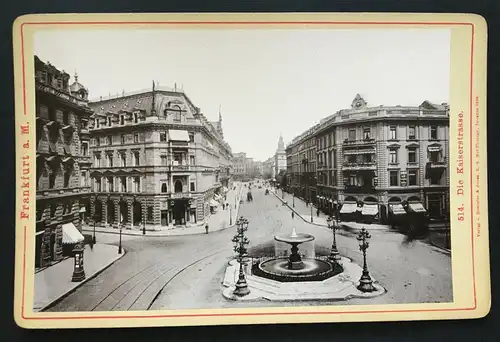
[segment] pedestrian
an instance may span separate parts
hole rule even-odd
[[[292,210],[291,214],[293,220],[294,217],[294,212]]]
[[[307,200],[306,202],[306,206],[307,208],[309,204]]]
[[[209,230],[209,226],[207,223],[205,226],[206,233],[207,235]]]
[[[320,213],[320,211],[318,208],[316,212],[317,213],[317,217],[319,217]]]

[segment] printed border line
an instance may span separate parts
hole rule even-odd
[[[143,24],[186,25],[291,25],[417,25],[431,26],[435,25],[462,26],[470,26],[472,31],[471,43],[469,97],[470,145],[469,152],[472,157],[472,121],[474,50],[475,24],[470,22],[392,22],[370,21],[363,22],[349,21],[225,21],[108,21],[90,21],[72,22],[48,21],[46,22],[30,22],[22,23],[20,31],[21,35],[22,73],[24,116],[27,116],[27,102],[24,45],[24,25],[121,25],[132,24],[139,25]],[[114,315],[92,316],[61,316],[41,317],[25,316],[25,297],[26,277],[27,225],[24,226],[23,273],[22,284],[21,317],[26,320],[59,320],[84,319],[157,318],[209,317],[238,316],[264,316],[295,315],[360,314],[387,313],[420,312],[445,312],[474,311],[477,307],[475,268],[474,221],[473,210],[474,206],[472,188],[472,159],[470,156],[470,193],[471,205],[470,210],[472,254],[472,272],[474,304],[472,307],[458,308],[426,309],[388,310],[332,311],[320,312],[304,312],[300,311],[290,312],[221,313],[179,314],[141,315]]]

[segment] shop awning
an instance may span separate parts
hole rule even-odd
[[[210,205],[211,207],[215,207],[219,206],[219,204],[216,200],[212,199],[210,201]]]
[[[169,130],[169,137],[170,141],[177,141],[188,142],[190,141],[188,132],[183,130]]]
[[[414,212],[426,212],[426,210],[421,203],[417,202],[413,203],[409,203],[409,205],[410,209]]]
[[[357,211],[357,203],[344,203],[340,211],[341,214],[349,214],[353,213]]]
[[[373,154],[377,151],[374,149],[362,149],[360,150],[346,150],[344,151],[344,155],[358,155],[369,154]]]
[[[63,234],[62,243],[65,244],[75,244],[84,241],[84,237],[83,236],[74,225],[73,223],[67,223],[62,225]]]
[[[437,152],[442,150],[442,147],[440,146],[428,146],[428,151],[431,152]]]
[[[392,214],[397,215],[401,215],[406,214],[406,211],[401,203],[398,203],[394,204],[389,204],[389,208],[392,213]]]
[[[378,214],[378,205],[376,204],[364,204],[362,208],[362,215],[370,215],[374,216]]]

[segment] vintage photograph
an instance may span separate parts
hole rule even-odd
[[[77,312],[358,305],[453,303],[451,256],[450,189],[450,28],[312,29],[237,29],[121,28],[61,28],[37,31],[33,39],[34,53],[25,59],[34,66],[36,126],[36,215],[33,312]]]

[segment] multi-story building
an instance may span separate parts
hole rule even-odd
[[[192,225],[203,221],[210,212],[211,202],[216,194],[221,193],[231,186],[232,163],[231,147],[223,140],[222,119],[221,115],[218,122],[211,123],[191,101],[185,93],[176,89],[156,88],[154,84],[152,89],[123,95],[119,97],[103,99],[89,104],[94,111],[90,126],[93,163],[91,170],[92,187],[95,193],[91,200],[92,214],[101,225],[116,227],[120,225],[130,228],[144,226],[148,229],[163,229],[179,225]]]
[[[363,98],[358,94],[353,101],[351,109],[344,109],[325,119],[314,130],[318,164],[317,175],[318,201],[320,208],[333,209],[336,203],[342,204],[341,214],[360,212],[362,216],[378,216],[383,223],[389,217],[410,212],[427,212],[431,218],[447,218],[449,210],[449,109],[447,104],[438,105],[425,101],[419,107],[403,106],[389,106],[369,107]],[[290,153],[288,157],[292,163],[295,161],[293,151],[294,146],[289,146]]]
[[[315,133],[318,126],[314,126],[297,137],[289,144],[285,150],[286,154],[287,182],[289,191],[291,191],[297,196],[302,198],[306,201],[312,203],[316,203],[317,195],[316,182],[317,184],[316,173],[316,146]]]
[[[235,178],[241,180],[246,177],[246,172],[247,174],[246,167],[247,166],[246,159],[247,161],[246,153],[242,152],[238,152],[240,153],[234,153],[233,156],[233,169]]]
[[[270,179],[274,178],[275,167],[274,166],[275,161],[274,157],[271,157],[262,163],[262,174],[264,179]]]
[[[72,245],[81,241],[75,241],[71,239],[82,234],[75,234],[75,230],[81,230],[81,221],[88,209],[90,187],[88,170],[90,165],[88,121],[92,112],[88,105],[88,91],[79,83],[76,74],[73,84],[69,84],[70,76],[49,63],[45,63],[35,55],[36,118],[36,244],[36,267],[42,267],[63,258],[63,245]]]

